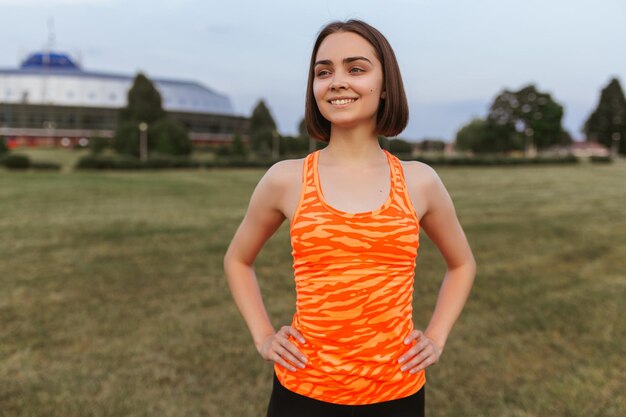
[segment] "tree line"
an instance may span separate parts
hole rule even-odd
[[[495,97],[485,118],[474,118],[456,132],[455,149],[479,154],[490,153],[505,154],[514,151],[546,150],[556,146],[566,146],[572,142],[572,136],[562,127],[563,107],[550,94],[538,90],[535,85],[530,84],[517,91],[505,90]],[[138,156],[140,152],[140,123],[146,123],[145,139],[152,154],[189,155],[192,151],[192,145],[187,131],[181,123],[169,117],[163,108],[161,95],[148,78],[141,73],[136,76],[127,98],[127,105],[119,111],[117,127],[111,146],[117,153]],[[218,148],[217,153],[221,156],[244,156],[250,152],[262,157],[275,158],[286,155],[306,153],[324,147],[326,143],[309,138],[304,119],[300,120],[297,136],[286,136],[280,135],[273,117],[264,100],[260,100],[254,109],[249,120],[249,144],[245,143],[238,134],[231,143]],[[602,89],[598,104],[585,122],[582,130],[588,140],[599,143],[622,154],[626,154],[626,99],[618,78],[612,78],[606,87]],[[415,145],[400,138],[391,139],[380,137],[381,146],[395,153],[410,153]],[[444,141],[429,139],[418,145],[423,151],[442,151],[445,145]],[[91,140],[93,149],[96,154],[107,144],[108,140]],[[0,141],[0,154],[7,152],[4,141]]]
[[[541,151],[571,144],[573,138],[562,126],[564,107],[548,93],[539,91],[534,84],[530,84],[517,91],[505,90],[496,96],[489,108],[488,113],[485,118],[475,118],[458,130],[455,139],[456,150],[480,154],[504,154],[516,151],[523,152]],[[254,109],[250,119],[250,145],[247,149],[239,137],[232,144],[224,146],[217,152],[222,155],[244,155],[248,152],[269,156],[276,147],[281,154],[311,151],[326,145],[318,140],[312,145],[307,132],[304,119],[299,123],[298,136],[282,136],[278,134],[276,124],[264,100],[260,100]],[[602,89],[598,104],[586,121],[582,130],[589,141],[600,143],[610,149],[617,145],[619,154],[626,154],[626,100],[618,78],[612,78],[606,87]],[[382,146],[400,153],[410,152],[414,145],[399,138],[391,139],[379,138]],[[417,145],[423,151],[443,151],[445,144],[442,140],[428,139]]]
[[[473,119],[457,131],[455,139],[455,149],[476,154],[505,154],[516,151],[528,153],[568,145],[572,142],[572,137],[562,126],[564,107],[547,92],[539,91],[533,83],[514,91],[505,90],[498,94],[489,107],[486,117]],[[161,96],[149,79],[142,74],[138,74],[128,94],[127,106],[120,109],[113,147],[120,154],[139,155],[140,121],[149,124],[146,134],[149,151],[163,154],[188,155],[192,152],[191,142],[183,125],[169,117],[162,107]],[[278,132],[276,123],[264,100],[260,100],[253,110],[249,120],[249,139],[248,144],[237,134],[232,142],[216,149],[219,156],[243,157],[251,153],[263,158],[278,158],[282,156],[303,154],[327,146],[324,142],[310,138],[303,117],[298,126],[298,134],[294,136],[283,136]],[[599,101],[582,128],[587,140],[599,143],[622,154],[626,154],[626,99],[618,78],[612,78],[606,87],[602,89]],[[379,137],[381,146],[395,153],[410,153],[415,145],[400,138],[391,139]],[[445,144],[442,140],[428,139],[417,145],[424,151],[443,151]],[[96,140],[94,147],[99,147]]]
[[[516,91],[504,91],[495,98],[485,118],[475,118],[457,132],[455,144],[457,149],[471,151],[477,153],[504,153],[513,151],[544,150],[557,146],[569,145],[572,141],[571,135],[562,127],[563,106],[554,100],[550,94],[538,91],[535,85],[531,84]],[[607,86],[601,90],[599,103],[585,122],[582,129],[588,141],[600,143],[610,149],[617,144],[619,153],[626,154],[626,99],[618,78],[612,78]]]

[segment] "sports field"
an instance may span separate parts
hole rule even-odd
[[[222,256],[245,211],[251,193],[263,170],[204,170],[136,172],[72,172],[66,168],[61,173],[0,171],[0,416],[96,417],[264,416],[271,388],[272,364],[261,359],[232,300],[222,268]],[[623,417],[626,413],[626,197],[626,162],[606,165],[498,168],[436,168],[453,198],[479,267],[475,287],[439,363],[427,370],[427,407],[429,416],[496,416],[500,417],[571,416]],[[289,322],[296,306],[287,226],[286,222],[262,251],[255,266],[265,301],[276,328]],[[416,271],[414,317],[417,328],[426,326],[444,270],[443,260],[423,233]]]

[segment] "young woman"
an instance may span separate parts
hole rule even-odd
[[[305,116],[310,135],[329,144],[301,159],[279,161],[267,171],[254,190],[245,217],[236,232],[223,261],[232,295],[251,333],[260,356],[274,363],[273,389],[268,408],[268,416],[419,416],[424,414],[425,369],[439,360],[450,332],[468,297],[476,271],[474,258],[445,187],[432,167],[416,161],[401,161],[379,146],[377,135],[397,136],[408,122],[408,106],[397,61],[389,43],[380,32],[363,21],[331,22],[320,31],[312,52],[307,89]],[[260,250],[285,219],[289,220],[297,298],[293,322],[275,331],[264,307],[252,264]],[[434,311],[425,331],[414,328],[412,318],[412,295],[420,226],[445,258],[447,268]]]

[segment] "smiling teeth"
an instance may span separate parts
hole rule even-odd
[[[331,104],[339,105],[346,104],[356,101],[356,99],[343,99],[339,100],[333,100],[332,99]]]

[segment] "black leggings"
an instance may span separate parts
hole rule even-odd
[[[273,387],[267,411],[267,417],[385,417],[389,416],[398,417],[423,417],[425,413],[425,385],[416,393],[404,398],[364,405],[352,405],[336,404],[311,398],[292,392],[281,385],[274,372]]]

